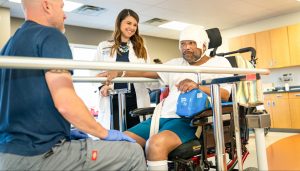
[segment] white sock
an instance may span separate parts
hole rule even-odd
[[[168,171],[168,164],[167,160],[155,161],[149,161],[147,160],[148,171]]]

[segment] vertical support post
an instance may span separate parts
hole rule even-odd
[[[215,84],[212,84],[211,87],[211,91],[213,115],[214,134],[216,147],[216,158],[217,170],[226,171],[227,171],[226,158],[225,152],[224,135],[223,127],[222,112],[221,100],[220,93],[220,89],[219,85]]]
[[[112,95],[110,91],[109,93],[110,93],[109,97],[110,95],[110,113],[111,111],[110,116],[110,128],[111,130],[115,129],[114,121],[113,108],[113,93]]]
[[[123,92],[119,93],[118,92],[118,97],[119,113],[119,130],[122,132],[126,130],[127,130],[126,115],[126,98],[125,93],[121,93]]]
[[[131,83],[127,83],[127,93],[130,93],[131,91]]]
[[[255,135],[257,156],[258,170],[268,170],[267,156],[266,151],[265,141],[264,128],[254,128],[255,132]]]
[[[236,143],[236,149],[237,153],[238,165],[239,171],[241,171],[243,170],[242,153],[240,130],[239,119],[239,114],[237,101],[236,96],[237,89],[236,87],[236,83],[233,83],[232,88],[232,93],[233,109],[234,127],[235,131]]]

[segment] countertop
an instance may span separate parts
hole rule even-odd
[[[289,89],[289,91],[287,91],[283,88],[285,87],[277,87],[272,91],[268,91],[262,93],[264,94],[268,94],[281,93],[296,92],[300,92],[300,86],[291,86]]]

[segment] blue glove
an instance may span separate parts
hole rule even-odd
[[[70,134],[70,139],[72,140],[87,139],[89,137],[88,134],[84,133],[85,132],[80,131],[77,129],[71,129]]]
[[[104,138],[103,139],[103,140],[110,141],[126,141],[135,143],[136,141],[130,137],[123,133],[119,131],[115,130],[108,130],[108,136]]]

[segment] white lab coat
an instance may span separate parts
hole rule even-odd
[[[117,53],[115,52],[112,57],[110,54],[111,48],[115,42],[111,41],[103,41],[98,45],[96,54],[93,61],[114,62],[116,61]],[[137,107],[140,108],[146,107],[150,107],[150,96],[145,83],[133,83],[135,89],[137,101]],[[148,55],[147,60],[146,62],[143,58],[137,58],[137,56],[136,56],[131,42],[129,42],[129,62],[132,63],[150,63],[150,59]],[[100,111],[105,111],[106,115],[108,114],[106,113],[110,113],[110,106],[108,105],[100,105]],[[100,104],[109,104],[105,102],[109,101],[109,97],[104,97],[100,97]],[[94,84],[95,89],[95,93],[96,92],[101,95],[101,93],[99,93],[98,88],[101,84],[101,83],[97,84]],[[91,71],[92,76],[94,76],[101,72],[102,71]]]

